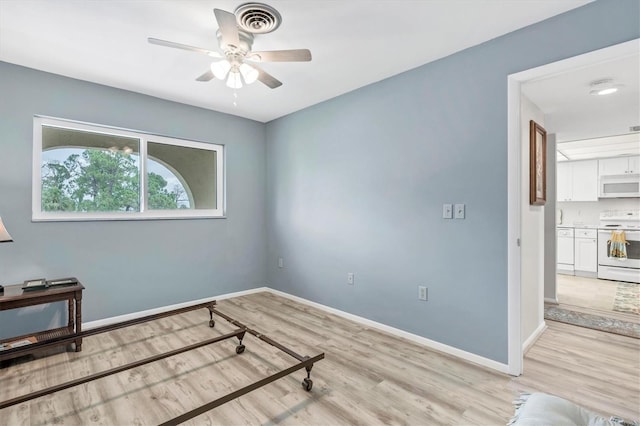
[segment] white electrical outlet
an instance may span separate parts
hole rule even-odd
[[[428,290],[426,286],[418,286],[418,296],[419,300],[427,301],[428,299]]]
[[[446,219],[452,219],[453,217],[453,205],[451,204],[443,204],[443,215],[442,217]]]
[[[280,257],[278,259],[278,268],[283,268],[284,264],[283,259],[284,258]]]
[[[347,282],[349,285],[353,285],[354,283],[354,273],[348,273],[347,276]]]
[[[465,204],[455,204],[454,209],[454,213],[455,219],[464,219],[465,217]]]

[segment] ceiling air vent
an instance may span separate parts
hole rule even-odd
[[[632,132],[640,132],[640,125],[635,125],[637,126],[632,126],[628,129]]]
[[[239,6],[234,12],[238,25],[240,29],[255,34],[265,34],[276,30],[280,25],[282,20],[281,16],[277,10],[270,6],[262,3],[246,3]]]

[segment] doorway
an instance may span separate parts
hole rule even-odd
[[[509,289],[509,373],[517,375],[522,373],[522,359],[524,351],[544,330],[544,316],[543,305],[545,300],[555,302],[558,298],[558,281],[556,275],[556,250],[555,229],[556,225],[555,156],[548,162],[547,173],[547,201],[544,207],[544,238],[540,239],[523,238],[523,225],[530,207],[523,193],[523,169],[529,166],[523,162],[523,150],[527,148],[522,137],[522,126],[526,118],[521,116],[521,105],[526,102],[523,87],[528,84],[543,82],[552,78],[582,70],[595,64],[604,63],[635,54],[639,51],[640,39],[628,42],[511,75],[508,79],[508,133],[509,137],[508,158],[508,205],[509,265],[508,269]],[[536,262],[542,270],[537,272],[545,278],[532,281],[523,279],[524,262]],[[541,259],[523,258],[524,253],[538,253]],[[551,148],[555,154],[555,137],[559,135],[553,134]],[[551,129],[558,123],[548,123]],[[532,299],[531,295],[541,295]]]
[[[546,281],[556,281],[556,295],[549,294],[546,302],[564,304],[568,310],[582,309],[606,317],[616,317],[618,313],[638,313],[638,287],[614,280],[639,280],[640,271],[626,269],[636,263],[630,257],[624,268],[614,268],[619,274],[609,273],[599,267],[605,264],[617,265],[621,263],[597,255],[606,252],[606,242],[612,231],[597,230],[603,223],[603,215],[607,216],[607,223],[620,223],[610,215],[623,218],[635,216],[635,223],[640,222],[638,198],[601,198],[600,175],[622,160],[625,164],[640,156],[640,133],[631,130],[638,122],[640,115],[640,87],[640,51],[600,61],[555,74],[536,78],[521,84],[522,101],[532,102],[542,112],[548,131],[553,132],[555,148],[550,144],[548,160],[550,176],[555,169],[556,209],[548,211],[545,218],[549,221],[546,250],[552,249],[555,237],[557,269],[550,258],[545,268]],[[635,232],[627,231],[627,241],[633,243]],[[557,237],[553,235],[555,223]],[[635,295],[636,305],[631,306]]]

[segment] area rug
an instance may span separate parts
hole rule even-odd
[[[576,325],[584,327],[632,337],[636,338],[640,338],[640,324],[591,314],[573,311],[545,304],[544,313],[545,319]]]
[[[613,309],[615,311],[627,313],[640,314],[640,284],[626,283],[619,283],[617,287],[616,292]]]

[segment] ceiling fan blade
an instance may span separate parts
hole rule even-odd
[[[207,71],[196,79],[197,81],[206,82],[207,82],[213,79],[214,77],[214,75],[212,71],[211,70],[207,70]]]
[[[274,89],[282,85],[283,83],[272,76],[259,67],[255,65],[250,65],[254,68],[259,72],[257,79],[264,84],[270,88]]]
[[[149,43],[167,47],[175,48],[192,51],[205,54],[211,57],[219,58],[224,57],[220,53],[201,48],[183,44],[164,40],[149,37],[148,40]]]
[[[260,51],[252,51],[247,57],[248,60],[260,62],[300,62],[311,61],[312,58],[311,53],[308,49],[292,49],[290,50]]]
[[[236,21],[236,16],[232,13],[219,9],[214,9],[214,13],[223,39],[225,43],[238,47],[240,43],[239,38],[239,34]]]

